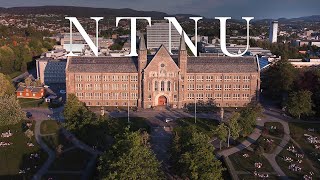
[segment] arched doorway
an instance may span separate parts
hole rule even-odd
[[[166,97],[162,95],[162,97],[161,95],[158,99],[158,106],[163,106],[167,104],[167,98]]]

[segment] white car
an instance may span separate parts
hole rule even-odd
[[[166,118],[165,121],[167,123],[172,122],[174,120],[171,118]]]

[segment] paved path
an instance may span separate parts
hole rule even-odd
[[[224,150],[221,151],[217,153],[218,158],[219,157],[224,156],[226,157],[238,152],[242,150],[247,148],[248,147],[253,143],[260,137],[262,129],[263,129],[264,123],[266,121],[261,120],[256,122],[258,123],[257,124],[252,134],[249,135],[247,139],[240,144],[238,146],[234,147]]]
[[[222,156],[227,157],[242,150],[247,148],[248,147],[253,143],[261,136],[262,130],[264,126],[264,123],[269,122],[277,122],[281,123],[284,128],[284,136],[282,140],[275,150],[272,154],[264,154],[265,157],[269,162],[281,179],[288,179],[288,178],[278,165],[275,159],[276,157],[283,149],[286,146],[290,139],[290,132],[288,123],[284,120],[280,119],[282,116],[277,112],[272,111],[268,110],[265,110],[263,119],[257,121],[257,125],[252,134],[244,141],[239,145],[235,147],[221,151],[217,153],[217,156],[220,157]],[[233,168],[233,167],[232,163],[229,168]]]
[[[102,154],[102,152],[97,150],[95,150],[86,144],[77,139],[72,133],[68,131],[64,128],[61,128],[61,132],[63,133],[65,137],[68,137],[73,144],[77,147],[88,152],[92,154],[96,154],[98,155]]]
[[[40,121],[36,121],[35,128],[35,136],[36,140],[41,147],[41,148],[47,152],[48,156],[49,156],[47,160],[33,177],[33,180],[40,180],[43,175],[48,171],[48,169],[53,161],[55,160],[55,152],[48,147],[43,141],[41,137],[40,126],[43,120],[38,120]]]
[[[276,121],[280,123],[281,123],[284,129],[284,136],[281,141],[279,145],[276,147],[275,151],[271,154],[267,154],[265,153],[263,154],[264,156],[269,162],[278,175],[282,179],[289,179],[286,175],[281,169],[277,162],[276,161],[276,156],[280,153],[290,140],[290,132],[288,123],[284,121],[280,120]]]

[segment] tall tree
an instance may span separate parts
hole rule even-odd
[[[105,153],[100,157],[97,170],[98,168],[99,175],[101,179],[142,179],[151,180],[164,179],[163,173],[160,169],[160,165],[151,149],[149,148],[149,144],[144,141],[139,131],[135,132],[130,132],[128,130],[123,134],[116,138],[116,142],[109,151]]]
[[[290,114],[295,117],[298,117],[300,120],[301,115],[306,114],[304,115],[309,115],[313,113],[312,108],[313,104],[312,103],[312,93],[309,91],[299,91],[297,92],[292,92],[289,96],[287,105],[287,109]]]
[[[175,135],[172,148],[172,159],[174,163],[174,167],[177,173],[184,179],[196,179],[194,180],[203,179],[209,179],[215,180],[222,179],[222,172],[224,169],[220,161],[215,158],[213,145],[209,143],[211,138],[202,133],[196,132],[195,128],[191,128],[187,128],[178,130]]]
[[[66,125],[67,129],[75,132],[76,131],[80,131],[87,125],[98,119],[97,118],[96,115],[87,108],[83,102],[79,101],[79,100],[75,94],[69,94],[67,100],[64,110],[64,116],[66,120]],[[79,132],[77,133],[82,133],[80,132]]]
[[[228,137],[228,127],[223,123],[219,124],[218,127],[214,130],[214,134],[219,138],[220,142],[220,151],[222,147],[222,142],[226,142]]]
[[[240,117],[240,113],[236,112],[232,114],[231,118],[230,118],[228,123],[229,125],[231,137],[234,139],[237,139],[240,135],[241,130],[242,130],[241,126],[240,126],[238,121]]]
[[[259,104],[253,103],[251,103],[246,106],[246,107],[242,109],[240,113],[239,124],[240,125],[242,130],[240,135],[244,137],[249,135],[253,130],[256,124],[256,119],[260,116],[262,115],[262,106]]]
[[[296,78],[297,72],[295,68],[286,60],[280,60],[270,67],[266,72],[262,82],[262,87],[268,90],[269,94],[272,97],[282,97],[283,95],[288,93],[292,88],[294,82]]]
[[[0,115],[0,126],[5,126],[15,124],[22,120],[25,116],[25,114],[22,110],[20,105],[18,101],[14,95],[6,95],[1,97],[0,98],[0,110],[1,108]]]
[[[10,81],[9,78],[7,78],[4,74],[0,73],[0,97],[6,95],[10,95],[14,94],[15,90],[14,86],[13,85]]]

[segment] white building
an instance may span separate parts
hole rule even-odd
[[[270,24],[270,29],[269,40],[271,43],[275,43],[277,42],[278,28],[278,21],[272,21],[271,26]]]
[[[169,42],[169,23],[156,23],[151,26],[148,26],[147,29],[147,48],[150,49],[158,49],[162,44],[169,49],[170,49]],[[178,49],[180,44],[180,35],[173,25],[171,25],[171,49]]]

